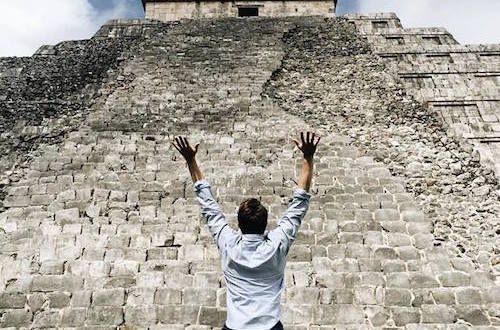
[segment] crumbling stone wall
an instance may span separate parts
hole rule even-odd
[[[349,19],[359,30],[373,47],[376,54],[384,58],[393,71],[402,81],[408,92],[419,101],[423,102],[445,122],[449,128],[459,136],[468,140],[481,155],[481,162],[500,174],[500,112],[499,108],[500,86],[498,68],[500,64],[500,44],[484,45],[459,45],[445,28],[422,28],[404,29],[395,14],[378,15],[348,15]]]
[[[302,161],[291,140],[300,130],[314,129],[324,136],[317,156],[311,207],[289,256],[282,300],[283,320],[287,329],[382,328],[400,329],[486,327],[499,327],[500,290],[489,221],[495,221],[494,176],[471,155],[473,149],[446,133],[441,121],[409,95],[385,64],[346,20],[313,18],[302,19],[204,20],[172,23],[117,21],[100,29],[95,42],[130,42],[130,47],[121,51],[119,64],[110,66],[92,101],[82,114],[80,124],[55,143],[39,145],[31,161],[13,168],[18,179],[9,181],[0,220],[0,328],[139,329],[219,329],[225,318],[225,286],[215,245],[200,215],[185,165],[169,142],[175,134],[188,134],[193,142],[202,141],[199,162],[232,226],[236,227],[236,210],[242,198],[258,196],[268,207],[272,228],[287,206]],[[467,232],[475,230],[484,240],[479,250],[473,238],[463,253],[457,244],[466,241],[458,223],[463,220],[457,201],[483,214],[481,226],[460,222]],[[474,178],[484,176],[484,183],[461,176],[463,183],[445,184],[460,177],[450,165],[459,162]],[[446,220],[453,224],[447,237],[438,230]],[[487,194],[474,194],[475,185],[490,185]]]
[[[3,210],[4,189],[11,182],[19,179],[12,171],[15,166],[29,160],[31,152],[36,151],[40,144],[52,144],[62,141],[68,132],[80,126],[86,115],[89,107],[98,96],[98,89],[107,75],[108,70],[116,66],[120,60],[120,54],[131,45],[130,40],[116,39],[97,40],[95,39],[71,42],[63,42],[55,46],[44,46],[32,57],[0,59],[0,136],[0,211]]]
[[[498,237],[498,217],[500,210],[497,193],[498,181],[492,169],[480,165],[478,154],[469,143],[461,140],[446,130],[446,125],[438,115],[425,107],[408,93],[401,82],[395,78],[382,59],[371,52],[369,45],[347,20],[337,19],[321,25],[314,25],[306,28],[300,27],[285,36],[286,54],[281,68],[277,70],[268,85],[268,94],[277,100],[281,107],[314,123],[349,136],[353,144],[387,165],[392,174],[405,177],[405,188],[415,196],[434,225],[435,245],[446,244],[456,256],[466,254],[478,263],[488,267],[493,263],[499,262]]]

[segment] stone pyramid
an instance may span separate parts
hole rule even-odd
[[[117,20],[104,25],[92,39],[43,47],[31,58],[0,58],[0,319],[1,329],[220,329],[225,319],[225,286],[216,249],[200,215],[185,164],[169,143],[174,135],[188,135],[193,142],[200,142],[199,163],[232,227],[240,200],[257,195],[269,209],[272,228],[289,203],[301,159],[291,140],[303,129],[318,131],[323,138],[317,156],[310,209],[287,260],[286,287],[281,298],[284,328],[298,330],[362,329],[500,329],[500,205],[499,198],[500,134],[499,81],[500,45],[460,46],[445,29],[404,29],[393,13],[326,18],[315,17],[200,20],[163,23],[157,21]]]

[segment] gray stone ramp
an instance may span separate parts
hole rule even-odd
[[[141,30],[137,22],[105,26],[98,38],[141,32],[149,36],[124,53],[120,66],[110,71],[81,127],[67,134],[60,144],[41,145],[34,160],[20,169],[20,180],[10,183],[0,220],[0,328],[129,329],[218,329],[225,320],[225,286],[216,249],[201,217],[185,164],[168,142],[177,134],[186,134],[195,142],[201,141],[199,163],[231,225],[236,228],[236,209],[242,199],[257,195],[268,208],[272,228],[288,204],[300,166],[300,156],[291,140],[300,130],[313,129],[323,135],[317,157],[310,209],[288,258],[282,303],[283,321],[287,329],[459,329],[471,327],[490,329],[500,326],[500,289],[494,272],[435,244],[432,221],[412,194],[406,190],[406,177],[392,173],[386,165],[355,145],[352,137],[326,126],[312,125],[305,117],[283,109],[280,102],[267,95],[266,88],[279,82],[274,73],[282,66],[286,50],[284,39],[297,32],[326,25],[323,19],[200,20],[166,25],[149,23]],[[306,110],[320,111],[314,103]],[[287,92],[301,94],[300,89]]]

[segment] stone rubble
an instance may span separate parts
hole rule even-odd
[[[88,108],[98,95],[98,90],[106,76],[108,71],[120,63],[120,54],[131,45],[131,40],[120,38],[110,38],[104,40],[96,39],[62,42],[55,46],[43,46],[33,57],[8,57],[0,59],[0,115],[2,119],[0,124],[0,200],[4,200],[6,193],[4,189],[10,182],[18,179],[12,171],[15,166],[30,160],[30,155],[42,144],[53,144],[61,142],[67,133],[79,127],[84,120]],[[0,201],[0,212],[4,209]]]
[[[499,226],[500,204],[498,197],[498,181],[493,170],[480,165],[479,157],[470,144],[448,131],[440,118],[413,99],[380,58],[372,53],[368,44],[349,22],[337,19],[320,26],[314,26],[290,31],[285,38],[286,55],[281,68],[274,73],[265,93],[278,101],[280,107],[295,115],[301,116],[313,125],[320,125],[329,131],[333,131],[350,137],[350,142],[366,154],[385,164],[393,175],[405,177],[405,190],[413,194],[434,226],[435,245],[445,244],[455,256],[467,255],[479,266],[487,269],[500,258],[500,243],[497,231]]]

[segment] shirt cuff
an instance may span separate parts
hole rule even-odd
[[[311,194],[307,192],[304,189],[297,187],[294,190],[293,196],[294,198],[298,198],[308,200],[311,198]]]
[[[203,179],[196,181],[194,184],[194,191],[197,192],[204,188],[210,187],[210,183],[205,179]]]

